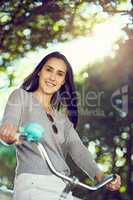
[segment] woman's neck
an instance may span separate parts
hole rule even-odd
[[[47,112],[52,112],[52,106],[50,102],[51,102],[51,100],[52,96],[50,95],[44,94],[41,92],[37,90],[37,91],[34,92],[34,94],[38,100],[42,105],[46,111]]]

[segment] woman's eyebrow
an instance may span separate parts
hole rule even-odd
[[[45,65],[51,69],[54,69],[52,66],[48,65]],[[57,71],[65,74],[65,71],[59,70]]]

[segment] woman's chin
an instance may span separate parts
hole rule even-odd
[[[49,89],[47,90],[43,90],[44,94],[48,95],[52,95],[58,90],[54,90],[50,89],[52,90]]]

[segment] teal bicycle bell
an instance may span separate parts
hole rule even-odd
[[[27,141],[34,141],[39,142],[42,137],[44,133],[44,128],[40,125],[36,123],[30,123],[24,126],[25,127],[20,127],[19,130],[21,134],[22,132],[22,137],[26,138]]]

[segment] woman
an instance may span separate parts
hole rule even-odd
[[[45,129],[45,133],[41,140],[41,142],[44,146],[56,170],[68,176],[70,175],[70,170],[65,160],[67,154],[69,154],[78,166],[87,173],[90,178],[96,178],[97,182],[102,179],[104,175],[102,171],[100,171],[97,165],[88,151],[82,143],[75,129],[77,123],[78,117],[76,94],[73,78],[72,68],[65,56],[58,52],[53,52],[42,59],[42,60],[31,74],[26,79],[20,89],[17,89],[11,94],[7,103],[0,130],[1,139],[8,143],[16,142],[17,156],[17,163],[14,187],[14,200],[36,200],[34,199],[43,200],[46,198],[48,200],[57,200],[61,192],[65,186],[65,182],[52,174],[47,165],[42,159],[37,149],[35,144],[26,141],[20,142],[17,138],[17,131],[19,127],[31,122],[39,123]],[[120,177],[117,175],[116,181],[108,184],[107,187],[111,190],[117,190],[120,186]],[[67,115],[60,111],[63,107],[67,110]],[[71,193],[68,199],[73,199]]]

